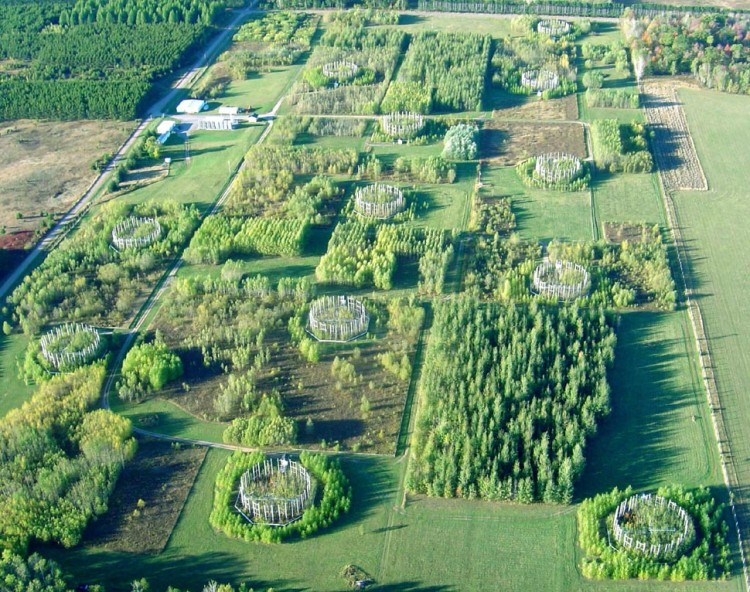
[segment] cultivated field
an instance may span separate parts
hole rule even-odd
[[[665,187],[668,191],[681,190],[707,190],[707,181],[693,143],[685,116],[676,93],[676,87],[668,83],[651,82],[646,84],[644,97],[646,117],[655,135],[652,143],[656,162]]]

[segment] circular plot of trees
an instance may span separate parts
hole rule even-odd
[[[339,60],[327,63],[322,66],[322,71],[323,75],[330,79],[340,81],[347,81],[352,79],[357,75],[359,68],[357,64],[351,61],[345,60]]]
[[[559,37],[568,34],[571,30],[571,26],[569,22],[558,19],[542,19],[537,25],[537,32],[552,37]]]
[[[284,458],[279,459],[269,458],[253,466],[240,477],[240,485],[235,507],[252,524],[264,524],[270,526],[283,526],[299,519],[313,500],[311,478],[308,472],[300,463]]]
[[[424,124],[424,119],[421,114],[410,112],[396,112],[387,114],[382,117],[381,124],[384,132],[394,138],[407,139],[416,136],[422,128]]]
[[[158,240],[161,234],[161,227],[159,223],[155,218],[131,216],[115,225],[112,231],[112,240],[115,247],[120,250],[131,248],[139,248],[147,246]]]
[[[544,68],[540,69],[533,69],[524,71],[521,75],[521,85],[533,91],[537,91],[541,92],[554,89],[558,87],[560,83],[558,73],[551,69]]]
[[[398,187],[377,183],[358,188],[355,193],[355,211],[364,216],[383,219],[391,217],[404,210],[405,206],[405,201],[403,193]]]
[[[67,323],[56,327],[42,336],[40,340],[41,351],[44,358],[57,370],[71,368],[85,364],[93,360],[98,355],[100,344],[100,336],[97,330],[90,326],[78,323]]]
[[[326,342],[347,342],[362,336],[367,332],[369,324],[369,317],[363,303],[359,300],[349,296],[343,295],[339,296],[325,296],[314,301],[311,306],[308,317],[308,332],[319,341]]]
[[[689,549],[695,540],[695,527],[692,519],[686,510],[670,499],[657,495],[640,493],[627,498],[618,505],[612,519],[612,535],[617,544],[630,552],[665,559],[675,559]]]
[[[552,184],[563,183],[572,181],[581,175],[583,167],[580,159],[570,154],[558,153],[549,153],[537,157],[534,168],[534,172],[537,177],[548,183]]]
[[[560,300],[569,300],[585,295],[588,291],[590,284],[589,274],[583,266],[569,261],[558,260],[554,261],[546,260],[537,266],[533,274],[532,283],[534,291],[538,294]]]

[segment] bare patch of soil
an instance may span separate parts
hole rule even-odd
[[[573,121],[578,119],[578,106],[575,94],[556,99],[544,100],[536,97],[518,96],[509,95],[503,106],[493,110],[492,119],[505,119],[560,120]]]
[[[487,121],[480,134],[480,157],[500,166],[515,165],[529,157],[551,152],[562,152],[571,154],[583,159],[586,155],[586,147],[583,127],[576,123],[539,123]]]
[[[644,225],[640,224],[634,224],[605,222],[603,225],[603,231],[605,240],[612,244],[620,244],[626,241],[632,244],[643,242]]]

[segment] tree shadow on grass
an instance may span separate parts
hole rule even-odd
[[[682,357],[678,350],[683,340],[659,339],[660,323],[665,315],[674,313],[638,312],[621,315],[614,367],[609,374],[612,413],[600,423],[598,433],[590,442],[586,450],[587,466],[575,492],[580,497],[587,497],[617,487],[632,486],[637,489],[643,489],[661,481],[660,475],[669,474],[685,457],[686,451],[675,441],[677,426],[670,416],[679,408],[695,404],[695,394],[689,390],[678,389],[673,383],[676,372],[673,361]]]
[[[195,590],[212,579],[220,583],[239,583],[245,581],[256,589],[264,590],[270,587],[285,589],[289,582],[282,579],[271,581],[254,580],[251,575],[247,574],[248,563],[240,560],[240,556],[221,552],[213,552],[196,555],[152,556],[89,550],[81,553],[77,550],[67,551],[57,548],[48,547],[39,550],[41,554],[54,560],[61,564],[64,570],[72,575],[71,581],[75,584],[103,584],[108,592],[130,592],[132,581],[143,577],[147,579],[152,590],[165,590],[168,586]]]

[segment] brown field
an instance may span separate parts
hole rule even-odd
[[[8,233],[38,229],[42,220],[40,212],[59,213],[67,211],[86,189],[96,176],[96,172],[91,170],[90,164],[102,154],[115,151],[129,135],[133,127],[131,123],[104,121],[47,122],[26,120],[0,123],[0,227],[5,227]],[[17,219],[18,211],[23,215],[22,219]]]
[[[87,546],[100,546],[112,551],[159,554],[166,545],[206,454],[206,448],[174,447],[169,443],[147,440],[139,442],[139,449],[134,459],[125,465],[109,503],[109,510],[86,530],[84,542]]]
[[[640,224],[631,224],[623,223],[605,222],[602,224],[603,230],[603,235],[606,241],[612,244],[620,244],[627,240],[630,244],[642,242],[644,226]]]
[[[504,104],[493,110],[492,119],[504,119],[517,120],[521,119],[544,120],[560,120],[573,121],[578,119],[578,106],[575,94],[558,99],[542,100],[535,97],[530,97],[514,95],[508,95],[502,99]]]
[[[583,127],[579,124],[571,123],[544,123],[540,124],[520,122],[503,122],[492,120],[486,123],[480,134],[480,157],[502,166],[514,165],[530,157],[549,152],[566,152],[582,158],[587,156]]]

